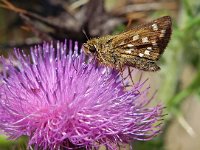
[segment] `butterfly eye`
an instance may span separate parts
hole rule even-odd
[[[95,53],[96,51],[96,50],[95,46],[90,46],[89,52],[90,50],[91,53]]]

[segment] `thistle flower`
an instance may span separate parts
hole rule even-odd
[[[7,59],[1,58],[3,69],[1,76],[0,91],[0,129],[11,139],[15,139],[25,135],[29,137],[29,141],[28,146],[34,149],[73,149],[82,147],[86,149],[98,148],[100,145],[104,145],[109,149],[117,149],[118,145],[122,143],[128,143],[134,140],[149,140],[160,132],[160,120],[162,113],[162,106],[158,105],[154,107],[146,107],[150,100],[147,95],[149,88],[141,90],[144,84],[141,82],[136,83],[134,87],[129,91],[125,91],[119,77],[119,73],[113,70],[107,71],[107,69],[102,67],[97,67],[95,61],[91,61],[85,64],[85,55],[81,53],[80,55],[76,55],[77,47],[75,44],[75,52],[73,55],[71,50],[67,51],[66,43],[58,43],[56,49],[52,44],[44,43],[43,46],[36,46],[30,51],[30,55],[26,55],[23,51],[15,50],[14,56],[18,63],[17,68],[13,61],[13,56]]]

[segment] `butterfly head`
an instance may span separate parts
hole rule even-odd
[[[83,49],[86,55],[90,55],[91,54],[92,55],[96,53],[97,51],[96,45],[94,41],[92,40],[88,40],[90,41],[86,41],[88,42],[83,44]]]

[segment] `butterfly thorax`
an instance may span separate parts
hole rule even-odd
[[[86,54],[91,54],[95,57],[96,57],[98,61],[102,64],[106,65],[107,66],[114,67],[114,68],[118,67],[118,64],[120,60],[120,55],[118,54],[117,53],[115,49],[114,50],[114,45],[112,44],[112,40],[114,36],[109,35],[99,38],[95,38],[91,40],[90,40],[85,44],[84,45],[84,50]]]

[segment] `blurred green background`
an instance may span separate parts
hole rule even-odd
[[[158,72],[154,73],[144,73],[150,79],[152,90],[158,90],[156,100],[160,101],[166,105],[165,112],[169,115],[165,116],[163,132],[157,137],[151,141],[143,142],[138,141],[133,143],[134,150],[200,150],[200,120],[199,116],[200,112],[200,1],[196,0],[124,0],[125,1],[116,0],[94,1],[88,6],[92,11],[97,10],[97,13],[93,13],[93,16],[83,19],[78,18],[84,11],[89,0],[79,0],[75,1],[71,0],[43,0],[45,1],[33,0],[28,2],[24,0],[12,1],[8,1],[2,0],[0,4],[0,52],[4,55],[11,53],[14,47],[20,47],[28,51],[28,47],[46,40],[61,40],[65,38],[70,38],[81,42],[85,42],[86,38],[82,31],[85,30],[88,36],[93,37],[120,32],[126,30],[127,26],[132,25],[140,24],[165,15],[170,15],[173,19],[173,30],[171,40],[164,54],[159,62],[162,69]],[[22,149],[26,149],[25,138],[20,139],[16,141],[9,141],[2,135],[0,138],[0,150]],[[64,20],[64,25],[58,24],[59,20]],[[8,2],[16,8],[9,7]],[[70,15],[78,19],[73,20]],[[100,9],[99,4],[104,4]]]

